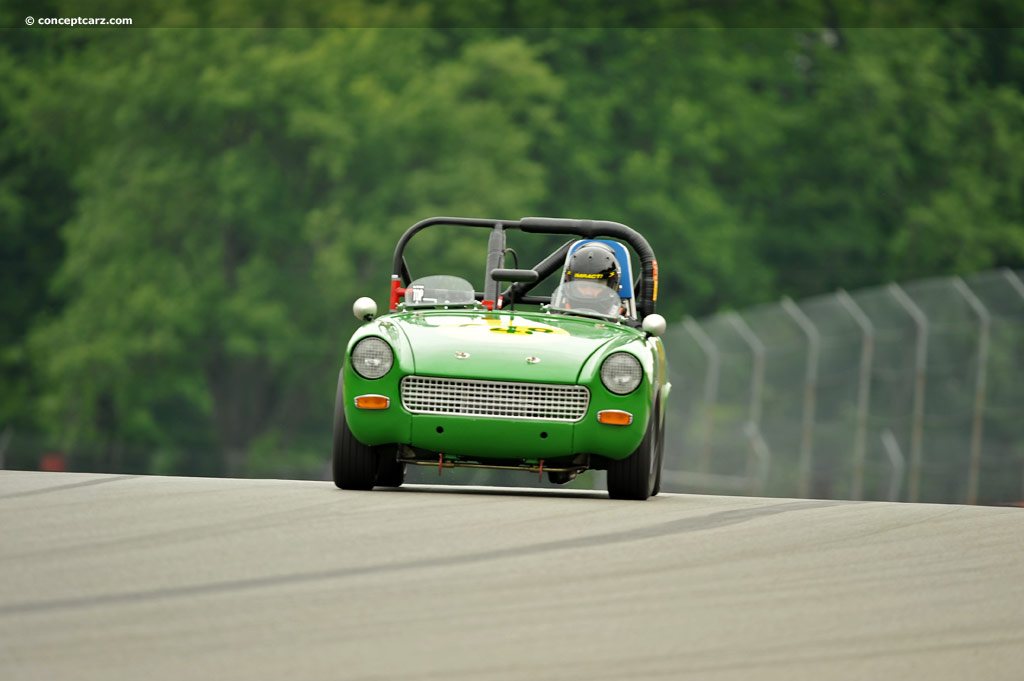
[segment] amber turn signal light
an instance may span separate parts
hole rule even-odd
[[[370,395],[363,395],[355,397],[355,406],[360,409],[382,410],[388,408],[391,400],[385,396],[372,394]]]
[[[633,416],[628,412],[617,410],[604,410],[597,413],[597,418],[599,422],[607,424],[624,426],[632,424]]]

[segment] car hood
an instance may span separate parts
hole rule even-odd
[[[554,315],[517,315],[509,313],[424,313],[398,314],[394,320],[407,338],[413,356],[416,374],[499,380],[575,383],[584,362],[598,349],[624,335],[633,335],[636,331],[615,324],[593,320]]]

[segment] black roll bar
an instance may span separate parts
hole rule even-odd
[[[396,290],[411,283],[411,276],[404,259],[404,252],[406,245],[413,235],[427,227],[440,224],[492,229],[496,235],[510,229],[516,229],[528,233],[557,234],[573,235],[590,239],[605,237],[617,238],[630,245],[639,257],[641,267],[640,286],[636,292],[637,312],[641,319],[654,312],[657,295],[657,264],[654,253],[646,239],[632,228],[618,222],[538,217],[526,217],[517,221],[455,217],[432,217],[417,222],[404,233],[397,243],[394,255],[392,273],[392,304],[396,302]],[[566,244],[536,267],[541,279],[557,269],[561,262],[554,257],[568,248]],[[514,284],[505,292],[517,300],[526,302],[526,294],[532,286],[519,288]],[[492,267],[492,261],[500,263],[491,253],[499,244],[504,248],[504,238],[492,238],[489,244],[488,269]],[[489,277],[485,277],[485,282],[491,281]],[[489,289],[487,294],[497,290]]]

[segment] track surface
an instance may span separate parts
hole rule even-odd
[[[320,482],[139,477],[0,471],[0,677],[8,681],[27,679],[246,679],[741,679],[1024,679],[1024,510],[975,507],[669,495],[642,502],[613,501],[598,493],[422,487],[346,493]]]

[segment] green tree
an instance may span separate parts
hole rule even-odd
[[[50,291],[51,276],[59,267],[65,252],[59,230],[70,217],[74,198],[67,169],[59,160],[43,154],[25,135],[17,120],[18,107],[33,83],[34,77],[66,49],[72,49],[75,43],[65,35],[33,36],[25,30],[0,30],[0,135],[0,321],[0,438],[8,427],[16,434],[38,432],[40,423],[35,404],[41,385],[34,368],[26,338],[27,330],[39,320],[55,313],[61,305],[61,299]],[[0,25],[22,25],[27,13],[14,6],[0,9]],[[34,8],[39,11],[50,11],[52,3],[40,2]],[[7,461],[26,464],[30,458],[20,462],[12,458]]]
[[[973,271],[1024,260],[1020,227],[1024,219],[1019,210],[1020,166],[1014,160],[1023,152],[1020,122],[1024,98],[1007,87],[993,87],[972,77],[983,47],[977,32],[933,29],[849,29],[840,43],[834,33],[810,34],[797,55],[804,87],[794,93],[798,114],[784,130],[784,148],[796,152],[778,155],[773,188],[783,200],[770,201],[760,248],[763,259],[775,265],[781,291],[802,296],[841,286],[851,288],[873,284],[884,278],[903,279]]]
[[[212,427],[191,441],[208,441],[226,454],[223,472],[243,475],[253,446],[314,450],[310,443],[293,441],[305,423],[329,427],[329,395],[348,330],[351,300],[368,290],[386,293],[386,267],[396,235],[414,219],[439,212],[513,214],[544,196],[544,169],[525,154],[536,130],[552,124],[544,112],[560,87],[520,40],[470,46],[455,59],[431,64],[425,51],[428,32],[348,31],[152,31],[89,50],[51,70],[23,108],[21,124],[59,148],[77,138],[81,162],[75,175],[77,210],[63,232],[69,251],[55,283],[69,301],[62,314],[36,331],[34,342],[52,389],[44,405],[71,445],[105,440],[170,447],[182,441],[181,423],[201,426],[204,415]]]

